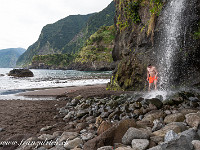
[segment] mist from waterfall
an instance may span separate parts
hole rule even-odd
[[[182,17],[183,19],[182,13],[185,9],[185,1],[187,0],[169,0],[167,5],[163,12],[163,17],[162,21],[163,27],[162,31],[160,35],[160,40],[158,46],[158,52],[159,50],[158,57],[158,63],[159,77],[159,81],[160,89],[168,91],[171,87],[171,81],[173,81],[174,76],[173,71],[174,73],[174,61],[176,58],[176,51],[180,51],[180,42],[179,44],[181,33],[183,32],[182,29]]]

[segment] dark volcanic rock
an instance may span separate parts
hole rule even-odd
[[[151,14],[151,4],[149,3],[138,2],[138,14],[141,21],[135,22],[131,21],[132,16],[127,16],[127,10],[129,10],[130,3],[126,1],[115,0],[116,8],[116,13],[115,20],[117,32],[115,40],[114,48],[112,54],[115,65],[116,63],[115,69],[111,78],[111,82],[108,84],[108,88],[113,89],[140,90],[146,88],[148,83],[146,81],[146,68],[149,63],[154,64],[158,69],[158,73],[162,69],[161,67],[159,71],[160,64],[158,63],[161,58],[159,54],[163,52],[163,49],[159,49],[159,42],[163,39],[160,36],[164,30],[165,26],[163,22],[165,13],[164,12],[170,2],[171,1],[166,1],[161,4],[163,6],[161,11],[157,14]],[[200,82],[200,67],[199,63],[200,59],[200,42],[199,38],[194,38],[194,34],[199,33],[200,25],[200,1],[196,0],[192,0],[185,3],[186,10],[185,8],[181,15],[184,16],[181,22],[182,29],[184,29],[180,35],[178,43],[180,48],[178,48],[174,55],[177,56],[172,63],[174,67],[173,74],[173,79],[169,81],[174,85],[179,85],[184,83],[187,85],[192,86],[192,85]]]
[[[21,77],[33,77],[34,76],[33,72],[32,72],[28,69],[15,69],[11,70],[8,74],[8,76]]]

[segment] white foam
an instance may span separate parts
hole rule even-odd
[[[153,90],[149,92],[148,91],[145,95],[144,93],[144,99],[149,99],[156,98],[156,96],[162,96],[164,100],[174,92],[170,91],[158,90]]]

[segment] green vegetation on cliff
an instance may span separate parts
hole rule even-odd
[[[198,28],[196,32],[194,34],[194,38],[196,39],[200,39],[200,21],[198,24]]]
[[[102,61],[110,63],[113,61],[112,58],[112,54],[113,44],[115,37],[115,30],[114,26],[102,26],[99,30],[92,35],[90,37],[87,41],[86,44],[81,50],[78,54],[75,60],[75,62],[85,63],[86,62]]]
[[[148,23],[148,28],[147,35],[150,35],[153,30],[156,16],[159,16],[160,12],[162,8],[163,4],[161,0],[124,0],[119,0],[117,6],[116,6],[118,10],[119,14],[117,18],[117,22],[116,24],[118,27],[120,31],[122,31],[129,27],[130,27],[130,25],[134,23],[136,24],[141,22],[141,17],[140,19],[139,11],[141,7],[150,7],[149,12],[151,15],[151,17]]]
[[[93,34],[102,26],[110,26],[114,24],[114,20],[115,10],[114,2],[111,2],[107,7],[98,13],[96,13],[89,18],[86,24],[79,34],[74,37],[70,42],[63,47],[62,52],[64,53],[68,53],[66,52],[70,51],[74,53],[75,53],[80,50],[82,46],[84,46],[85,43],[89,37]]]
[[[74,56],[70,54],[50,54],[48,55],[35,55],[32,60],[32,67],[35,68],[40,68],[44,69],[42,68],[51,69],[59,69],[66,68],[72,60],[73,60]]]

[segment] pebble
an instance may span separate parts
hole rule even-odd
[[[168,142],[176,138],[177,136],[178,138],[178,134],[177,134],[172,130],[171,130],[167,132],[164,138],[164,141],[167,142]]]
[[[81,134],[81,136],[82,140],[87,141],[95,137],[95,135],[91,133],[85,133]]]
[[[106,146],[102,147],[97,149],[98,150],[113,150],[113,147],[111,146]]]
[[[76,138],[70,141],[67,141],[64,145],[65,148],[68,149],[72,149],[83,144],[83,142],[80,138]]]
[[[132,128],[129,128],[125,134],[122,139],[122,143],[125,144],[131,144],[132,140],[135,139],[149,139],[149,135],[150,136],[148,132],[144,130],[140,130],[136,128],[130,127]]]
[[[4,131],[4,129],[2,128],[0,128],[0,132]]]
[[[48,126],[41,128],[40,132],[41,130],[41,132],[49,130],[53,128],[52,126]]]
[[[42,140],[43,141],[48,140],[52,140],[56,137],[55,136],[48,134],[43,134],[39,136],[38,139]]]

